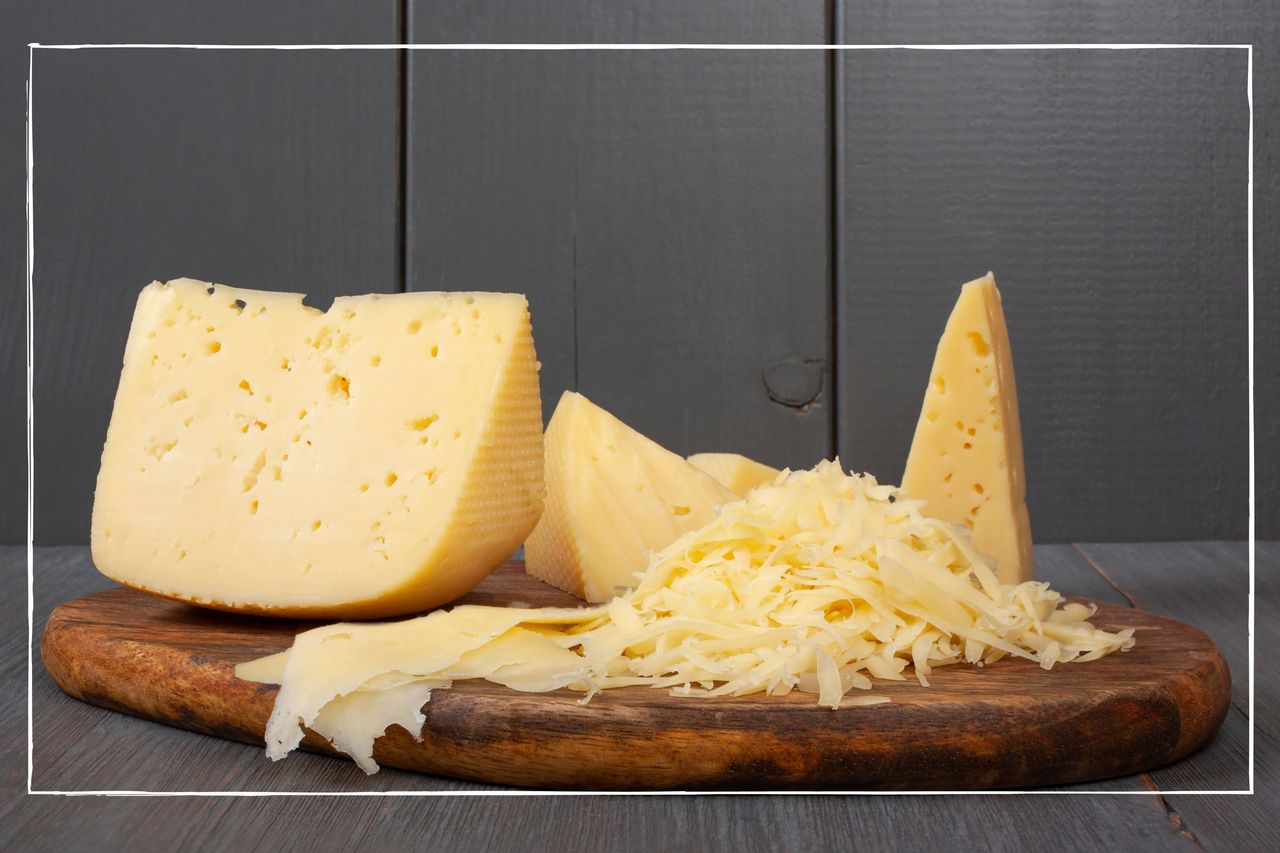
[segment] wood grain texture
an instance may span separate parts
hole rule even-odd
[[[1203,627],[1223,653],[1233,674],[1232,699],[1237,706],[1246,707],[1249,690],[1248,659],[1248,585],[1247,552],[1237,543],[1144,543],[1141,549],[1127,543],[1084,543],[1075,547],[1129,598],[1133,606],[1162,613]],[[1178,579],[1175,584],[1169,581],[1171,571]]]
[[[1280,231],[1280,146],[1265,144],[1280,133],[1280,53],[1275,47],[1280,8],[1267,0],[1223,0],[1207,6],[1194,0],[1137,0],[1121,3],[1027,0],[1017,3],[957,4],[936,0],[905,4],[886,0],[838,0],[838,39],[849,44],[1016,44],[1167,43],[1253,44],[1255,125],[1255,351],[1257,452],[1258,536],[1264,539],[1280,538],[1280,345],[1280,292],[1270,271],[1280,267],[1280,243],[1264,237]],[[1148,300],[1184,287],[1192,270],[1215,293],[1240,302],[1245,284],[1239,267],[1246,228],[1239,208],[1246,194],[1243,188],[1224,195],[1212,181],[1221,172],[1229,183],[1239,184],[1245,142],[1236,131],[1244,105],[1242,68],[1222,73],[1223,51],[1216,61],[1189,56],[1183,58],[1200,71],[1173,71],[1170,78],[1182,80],[1181,93],[1173,93],[1149,76],[1092,78],[1098,97],[1091,104],[1106,111],[1128,100],[1134,109],[1110,128],[1093,127],[1119,144],[1134,139],[1131,129],[1163,127],[1159,143],[1151,146],[1151,163],[1143,163],[1131,174],[1118,174],[1115,188],[1081,181],[1062,195],[1062,178],[1031,169],[1022,188],[981,186],[974,196],[949,195],[967,176],[945,175],[939,189],[971,211],[991,212],[996,191],[1003,191],[1014,208],[995,212],[998,218],[1024,218],[1028,224],[1008,232],[1011,237],[1043,222],[1054,237],[1045,244],[1045,260],[1056,263],[1053,280],[1063,281],[1058,273],[1093,266],[1087,253],[1064,259],[1070,240],[1124,216],[1141,199],[1123,198],[1096,216],[1079,216],[1120,188],[1151,188],[1144,176],[1174,164],[1182,153],[1219,134],[1225,137],[1171,180],[1170,190],[1182,196],[1176,207],[1192,211],[1169,231],[1162,224],[1170,211],[1130,218],[1126,229],[1098,242],[1098,258],[1113,259],[1121,243],[1131,248],[1131,259],[1120,257],[1118,267],[1080,282],[1099,289],[1141,256],[1145,247],[1171,237],[1169,257],[1182,257],[1192,245],[1200,250],[1164,282],[1148,278],[1141,293]],[[1224,317],[1220,306],[1205,314],[1187,314],[1191,340],[1204,343],[1204,326],[1217,325],[1223,340],[1202,350],[1206,362],[1218,358],[1224,347],[1236,348],[1229,374],[1213,373],[1188,364],[1203,397],[1212,390],[1206,382],[1234,382],[1236,398],[1243,392],[1242,365],[1246,318],[1241,310]],[[1009,91],[1023,85],[1032,92],[1037,81],[1005,78],[985,88],[977,83],[951,101],[955,123],[962,126],[991,113],[998,97],[1003,115],[1014,118],[1026,101]],[[1096,525],[1073,525],[1075,539],[1128,541],[1193,538],[1196,533],[1159,518],[1102,535]],[[1020,379],[1024,374],[1022,353],[1047,334],[1060,338],[1083,318],[1070,314],[1026,322],[1025,338],[1014,325]],[[1141,353],[1119,376],[1095,379],[1101,389],[1133,383],[1141,375],[1158,388],[1171,374]],[[1243,486],[1224,493],[1227,508],[1202,507],[1215,526],[1243,539]],[[950,207],[937,210],[937,219],[958,222],[926,248],[930,259],[945,246],[957,246],[979,224],[965,225]],[[1246,440],[1243,414],[1236,413],[1224,428],[1190,441],[1218,440],[1238,459]],[[1044,140],[1043,155],[1064,157],[1080,150],[1081,132],[1092,132],[1087,125]],[[989,150],[1001,152],[1013,164],[1030,162],[1030,153],[1016,148],[1017,136],[992,136]],[[1180,465],[1190,461],[1166,445],[1163,430],[1136,459],[1149,459],[1158,453]],[[1088,103],[1065,97],[1042,103],[1047,111],[1084,116]],[[905,192],[919,177],[903,172],[904,206],[916,206],[936,198],[933,190]],[[948,127],[940,137],[915,143],[937,147],[941,162],[952,156],[942,145],[955,143],[954,127]],[[1134,154],[1105,150],[1096,158],[1101,172]],[[1222,475],[1240,479],[1243,461],[1228,474],[1210,470],[1208,479],[1194,484],[1217,489]],[[1208,226],[1177,245],[1171,239],[1197,221]],[[1185,353],[1201,350],[1182,340],[1184,326],[1179,322],[1170,328]],[[1118,295],[1118,321],[1139,304]],[[1189,418],[1176,418],[1184,430],[1208,416],[1188,411]],[[842,166],[847,176],[858,164],[856,148]],[[1006,261],[975,258],[971,263],[995,266],[998,274]],[[1173,118],[1166,109],[1171,96],[1184,105]],[[1165,93],[1154,100],[1134,100],[1135,93]],[[1178,309],[1160,309],[1152,317],[1178,316]],[[1213,125],[1224,112],[1236,113],[1228,122]],[[1053,468],[1054,478],[1070,473],[1070,468]],[[1169,344],[1158,341],[1154,351],[1163,354]],[[848,270],[864,260],[850,256]],[[844,195],[844,204],[857,203],[854,195]],[[1123,517],[1127,523],[1134,511],[1125,507]],[[1018,252],[1027,252],[1026,241],[1019,241]],[[1056,286],[1043,277],[1038,286]],[[1131,479],[1120,490],[1130,494]],[[977,244],[978,254],[990,238]],[[1018,263],[1035,264],[1028,256]]]
[[[146,841],[159,848],[341,850],[355,843],[420,844],[424,838],[445,839],[454,850],[512,851],[551,846],[568,851],[670,849],[677,837],[709,850],[771,849],[830,849],[855,837],[871,848],[934,851],[979,847],[1003,852],[1061,846],[1065,838],[1078,848],[1145,851],[1260,849],[1259,830],[1275,800],[1266,796],[1202,798],[1250,844],[1197,844],[1174,828],[1156,796],[1102,797],[979,796],[931,797],[709,797],[500,798],[297,798],[240,800],[202,797],[161,800],[37,797],[0,797],[0,843],[32,850],[60,850],[87,838],[101,849],[122,849]],[[36,789],[269,790],[437,790],[472,785],[388,768],[369,779],[349,762],[301,752],[276,765],[263,760],[260,748],[198,735],[100,709],[68,698],[50,680],[37,659],[35,675]],[[24,772],[25,674],[21,629],[0,632],[7,667],[0,699],[5,790],[18,790]],[[60,603],[109,584],[91,568],[86,548],[36,549],[36,632],[39,637],[44,615]],[[1046,578],[1067,591],[1102,598],[1110,587],[1069,545],[1037,548],[1037,564]],[[25,625],[22,586],[24,551],[0,548],[0,611],[6,627]]]
[[[1153,543],[1136,550],[1131,544],[1088,544],[1075,547],[1137,607],[1153,610],[1201,626],[1221,650],[1232,673],[1232,709],[1217,736],[1217,749],[1203,751],[1182,763],[1153,772],[1152,780],[1162,791],[1211,790],[1245,790],[1249,787],[1248,758],[1250,675],[1248,663],[1248,577],[1246,548],[1224,543]],[[1152,570],[1162,560],[1174,561],[1166,564],[1179,581],[1170,583],[1170,571]],[[1260,562],[1260,577],[1267,575],[1266,559]],[[1260,610],[1260,626],[1267,622]]]
[[[266,790],[325,791],[411,790],[415,791],[484,789],[488,786],[386,768],[370,779],[349,763],[306,753],[293,754],[288,761],[273,764],[264,760],[260,748],[197,735],[110,712],[70,699],[52,684],[42,666],[36,665],[35,765],[37,789]],[[39,549],[37,567],[36,637],[43,631],[43,616],[63,601],[112,586],[88,563],[87,548]],[[1071,546],[1046,546],[1036,550],[1040,574],[1068,593],[1123,603],[1123,599]],[[1093,790],[1143,790],[1142,781],[1134,776],[1084,786]]]
[[[1241,51],[858,52],[843,56],[843,150],[840,301],[841,458],[894,480],[902,469],[936,342],[961,283],[993,268],[1003,293],[1017,371],[1027,468],[1028,500],[1036,541],[1104,540],[1200,538],[1244,536],[1247,503],[1246,260],[1247,149],[1246,56]]]
[[[399,290],[397,56],[387,52],[127,50],[38,51],[34,67],[35,245],[34,306],[37,486],[36,537],[48,544],[86,542],[93,487],[132,308],[139,290],[151,280],[190,276],[249,287],[305,291],[321,306],[340,293]],[[330,40],[362,34],[369,41],[395,41],[396,3],[366,5],[367,20],[343,29],[349,14],[335,15]],[[18,491],[5,497],[9,541],[19,540]],[[250,17],[240,38],[254,41],[265,32],[253,29]]]
[[[1272,815],[1280,802],[1280,700],[1280,665],[1269,651],[1280,645],[1280,542],[1257,543],[1257,634],[1255,639],[1258,651],[1253,723],[1255,758],[1254,799],[1265,804]],[[1236,805],[1229,798],[1175,795],[1166,797],[1169,809],[1193,831],[1201,844],[1211,850],[1261,850],[1274,845],[1275,832],[1271,820],[1242,820]],[[1227,723],[1231,726],[1231,717],[1245,718],[1244,711],[1237,706]],[[1214,750],[1206,749],[1201,753],[1207,760]],[[1191,790],[1196,786],[1181,781]],[[1241,549],[1235,549],[1240,563]],[[1273,842],[1265,842],[1265,837],[1273,837]]]
[[[434,790],[482,786],[386,768],[370,780],[349,764],[301,752],[274,766],[261,760],[261,749],[189,733],[109,712],[70,699],[52,684],[42,666],[36,665],[35,778],[37,789],[106,789],[205,790],[213,788],[299,790]],[[46,614],[63,601],[113,587],[111,582],[93,570],[85,548],[37,548],[35,634],[40,636]],[[1060,588],[1083,596],[1124,601],[1070,546],[1046,546],[1036,551],[1041,573]],[[25,620],[20,579],[25,570],[25,555],[17,548],[0,548],[0,557],[14,591],[10,598],[0,598],[13,625]],[[25,660],[19,661],[17,634],[12,635],[11,674],[24,673]],[[16,714],[23,690],[15,688],[13,708]],[[188,759],[178,764],[164,757],[180,753]],[[1130,776],[1126,785],[1134,790],[1142,783]],[[21,737],[8,745],[18,755]],[[91,739],[80,736],[91,729]]]
[[[827,322],[829,161],[825,58],[821,53],[694,52],[414,53],[409,57],[407,276],[410,288],[469,287],[521,289],[529,294],[542,371],[545,418],[563,390],[575,388],[676,453],[731,449],[777,464],[808,467],[830,452],[830,339]],[[823,42],[826,23],[824,4],[699,2],[656,2],[644,16],[620,4],[568,3],[555,15],[506,3],[446,4],[411,2],[410,35],[415,41],[760,41]]]
[[[1084,781],[1133,773],[1175,761],[1200,747],[1222,721],[1228,707],[1229,678],[1224,661],[1203,632],[1152,614],[1103,604],[1095,619],[1106,628],[1136,627],[1140,643],[1133,651],[1084,666],[1064,666],[1048,674],[1025,661],[1003,661],[983,668],[955,667],[937,672],[927,689],[914,684],[877,684],[893,701],[889,705],[835,712],[817,707],[812,696],[683,699],[640,687],[606,692],[584,706],[571,691],[523,695],[486,682],[469,681],[437,693],[426,707],[422,744],[398,728],[381,738],[374,755],[381,764],[480,781],[565,789],[946,789],[1018,787]],[[228,739],[259,744],[276,690],[234,678],[234,664],[288,648],[297,624],[208,612],[129,590],[110,590],[60,605],[48,619],[42,638],[42,661],[56,684],[82,701]],[[574,599],[525,575],[521,562],[501,568],[461,602],[504,606],[515,600],[539,606],[573,605]],[[326,741],[309,734],[305,747],[329,752]]]
[[[1257,43],[1255,86],[1259,140],[1275,137],[1277,92],[1271,81],[1279,78],[1275,51],[1269,50],[1267,34],[1274,32],[1277,8],[1260,0],[1228,0],[1209,11],[1186,0],[1145,0],[1124,4],[1066,4],[1035,0],[998,10],[999,14],[974,14],[945,3],[887,4],[874,0],[864,4],[835,3],[843,40],[862,42],[965,42],[1212,41]],[[142,2],[123,10],[113,3],[86,8],[66,3],[27,4],[8,20],[19,34],[0,54],[8,77],[21,80],[27,59],[22,43],[29,39],[78,41],[143,39],[158,41],[334,41],[346,38],[364,41],[391,41],[396,4],[327,3],[301,13],[290,4],[212,3],[184,0],[173,3]],[[770,7],[716,2],[647,4],[645,14],[607,4],[560,4],[559,14],[548,14],[536,5],[514,5],[495,0],[480,4],[423,4],[416,39],[624,40],[629,39],[679,39],[739,41],[822,41],[823,12],[814,4],[801,14],[783,14]],[[554,267],[563,278],[565,240],[543,241],[543,209],[517,204],[517,216],[462,196],[467,178],[460,175],[455,186],[446,179],[432,186],[460,208],[460,226],[451,230],[447,212],[410,230],[410,241],[429,227],[441,227],[440,250],[467,261],[454,267],[441,260],[441,270],[480,268],[486,278],[501,278],[489,271],[521,273],[490,255],[502,256],[473,241],[468,248],[456,249],[454,239],[465,242],[469,231],[484,227],[488,216],[502,240],[511,243],[534,271]],[[1274,377],[1280,376],[1280,347],[1269,345],[1280,338],[1280,290],[1267,286],[1266,270],[1276,267],[1275,241],[1258,240],[1259,286],[1256,293],[1259,523],[1261,535],[1278,535],[1280,495],[1280,396]],[[23,469],[21,282],[22,264],[22,207],[17,203],[0,209],[0,223],[14,238],[0,243],[0,274],[14,285],[1,290],[0,362],[12,368],[0,374],[0,398],[8,401],[0,418],[0,473],[6,481],[20,481]],[[21,198],[22,163],[21,88],[8,89],[12,102],[0,141],[7,167],[0,176],[9,199]],[[1257,234],[1274,233],[1280,173],[1275,167],[1276,146],[1257,145]],[[564,364],[573,362],[556,293],[542,294],[551,316],[542,323],[554,343],[543,348],[548,357],[548,377],[565,376]],[[1236,456],[1243,429],[1214,432],[1207,440],[1198,427],[1218,416],[1191,411],[1190,422],[1182,424],[1181,444],[1220,439]],[[63,411],[75,410],[80,394],[103,395],[98,369],[86,368],[56,391],[67,394]],[[17,542],[23,537],[20,493],[0,504],[0,541]],[[64,490],[81,491],[89,473],[73,472],[71,479],[46,482],[42,487],[43,498],[59,506]],[[112,363],[104,336],[96,334],[77,349],[86,364]],[[1057,316],[1022,322],[1032,327],[1028,338],[1063,336],[1063,327],[1078,321],[1070,315],[1056,328]],[[1104,392],[1125,377],[1153,375],[1159,384],[1159,366],[1139,358],[1132,373],[1099,381]],[[1187,92],[1198,96],[1224,83],[1219,75],[1185,78]],[[1159,239],[1158,218],[1132,222],[1132,233],[1143,235],[1139,243]],[[1178,121],[1166,135],[1179,146],[1199,132],[1196,117],[1187,129]],[[1132,526],[1114,534],[1089,525],[1089,529],[1068,531],[1085,538],[1132,537]],[[568,187],[553,156],[529,159],[543,165],[557,187]],[[1100,105],[1133,101],[1121,91],[1112,92],[1109,83],[1096,93]],[[443,97],[457,109],[434,124],[457,120],[466,125],[472,107]],[[1224,164],[1209,160],[1184,183],[1191,189]],[[1158,453],[1174,459],[1178,448],[1161,441],[1154,441],[1140,458]],[[1203,508],[1215,523],[1241,515],[1214,505]],[[1212,241],[1201,254],[1213,258],[1237,246]],[[146,192],[154,177],[143,172],[128,189]],[[1133,123],[1148,122],[1148,104],[1135,105]],[[517,142],[501,161],[516,164],[524,154]],[[901,459],[901,448],[887,450],[877,466]],[[526,171],[512,167],[517,177],[502,185],[520,188]],[[1034,219],[1044,206],[1034,198],[1024,205]],[[835,155],[844,168],[861,165],[841,151]],[[1239,338],[1233,326],[1220,328],[1223,342]],[[1088,207],[1073,194],[1055,204]],[[1221,265],[1213,267],[1206,280],[1222,280]],[[93,195],[97,181],[82,184],[81,194]],[[897,419],[914,404],[898,400]],[[1224,109],[1238,106],[1238,96],[1223,98]],[[1225,488],[1215,476],[1209,480],[1209,492]],[[862,261],[850,254],[844,268],[854,269]],[[1083,107],[1070,101],[1056,106],[1068,111]],[[441,84],[465,86],[466,80],[443,79]],[[129,246],[127,240],[110,243],[112,251]],[[474,223],[467,215],[472,206],[481,210]],[[545,114],[550,125],[559,120],[554,110]],[[1132,316],[1135,305],[1130,305],[1116,317]],[[1205,315],[1209,323],[1222,326],[1217,315]],[[535,133],[531,150],[544,150]],[[809,367],[802,356],[798,368],[802,373]],[[892,432],[877,447],[893,443]],[[1040,468],[1056,478],[1060,470]],[[50,470],[61,464],[51,455]],[[1187,222],[1206,214],[1193,212]],[[1131,507],[1122,506],[1126,519]]]
[[[1252,798],[1275,808],[1280,784],[1280,772],[1274,756],[1280,753],[1280,691],[1280,667],[1266,651],[1280,642],[1280,544],[1263,542],[1257,544],[1257,644],[1259,655],[1252,720],[1247,687],[1247,632],[1248,546],[1243,543],[1185,543],[1141,547],[1119,544],[1078,546],[1131,600],[1195,622],[1216,638],[1233,671],[1233,707],[1213,744],[1180,764],[1151,773],[1151,781],[1162,793],[1160,801],[1173,825],[1208,850],[1267,850],[1268,823],[1241,819],[1237,798],[1187,795],[1181,791],[1240,789],[1249,788],[1248,753],[1250,730],[1255,736],[1256,766]],[[1170,581],[1168,574],[1150,571],[1153,561],[1144,555],[1158,552],[1177,561],[1176,579],[1190,578],[1192,585]]]
[[[126,4],[45,0],[5,5],[5,40],[0,46],[0,106],[0,199],[0,285],[0,482],[19,483],[26,477],[24,299],[26,232],[24,203],[27,43],[321,43],[348,40],[363,43],[395,41],[398,2],[333,0],[320,3],[285,0],[265,4],[251,0],[133,0]],[[80,278],[37,289],[46,294],[54,287],[72,293],[56,301],[59,308],[74,306],[81,295],[96,309],[102,307],[97,291],[128,301],[145,281],[134,281],[138,276],[175,275],[197,263],[197,247],[148,245],[157,237],[174,238],[177,227],[165,224],[164,217],[136,209],[117,222],[118,206],[142,196],[182,190],[190,185],[181,180],[174,184],[163,168],[135,170],[117,184],[105,166],[77,188],[76,204],[112,212],[103,235],[60,232],[41,241],[40,267],[57,254],[92,253],[78,259]],[[50,478],[42,484],[42,497],[55,506],[87,506],[81,488],[96,469],[97,447],[106,424],[101,395],[114,393],[115,374],[95,366],[64,372],[56,392],[64,401],[59,412],[48,410],[50,419],[62,416],[66,409],[85,404],[97,437],[74,442],[93,471],[71,472],[67,479]],[[147,102],[147,87],[136,88],[109,68],[98,66],[90,87],[117,87],[116,99],[138,98],[132,113],[144,112],[142,126],[153,131],[175,117],[158,113],[164,102]],[[47,88],[36,103],[42,122],[60,121],[52,129],[66,138],[63,154],[76,140],[86,143],[85,153],[90,162],[103,154],[89,146],[101,128],[87,128],[77,116],[61,115]],[[116,338],[121,317],[117,308],[106,315],[116,326],[111,334],[96,333],[78,346],[89,364],[118,365],[124,337]],[[13,488],[0,497],[0,543],[25,543],[25,494]],[[216,264],[198,260],[213,275],[243,253],[259,256],[268,250],[250,236],[224,244]],[[119,269],[115,262],[132,251],[175,268],[166,271],[150,268],[128,274],[128,286],[103,276]],[[181,151],[162,152],[162,133],[154,132],[148,143],[160,166],[179,158]],[[78,532],[49,541],[87,542],[87,523],[69,522]],[[60,169],[56,153],[41,146],[40,170]],[[248,147],[265,146],[252,122],[240,130]],[[287,199],[276,199],[275,213],[286,220],[307,215],[287,208]],[[60,468],[60,455],[41,455],[46,471]],[[236,205],[235,218],[253,220],[252,205]],[[70,335],[75,323],[55,324],[51,336]],[[237,129],[221,126],[216,137],[227,141]],[[58,218],[39,195],[40,215]],[[283,267],[257,269],[252,274],[276,275]],[[183,131],[168,131],[167,141],[177,141]],[[45,358],[58,359],[57,341],[50,341],[53,354]],[[351,195],[347,204],[362,204],[359,195]],[[264,232],[268,239],[290,226]],[[234,186],[239,176],[223,175]],[[187,78],[194,91],[201,81]],[[273,204],[256,198],[253,205]]]

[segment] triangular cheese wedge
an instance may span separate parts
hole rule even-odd
[[[647,568],[650,551],[663,548],[684,533],[712,521],[718,506],[737,500],[739,496],[676,454],[666,450],[577,393],[564,392],[545,433],[547,496],[542,518],[524,545],[527,573],[590,601],[606,601],[620,589],[635,586],[637,574]]]
[[[964,285],[937,348],[932,372],[902,482],[902,489],[909,497],[927,500],[924,514],[971,528],[973,547],[996,560],[1001,582],[1016,583],[1034,579],[1030,525],[1025,500],[1024,463],[1013,365],[1001,298],[992,273]]]
[[[731,453],[701,453],[688,456],[688,462],[711,476],[736,494],[745,496],[747,492],[759,486],[773,481],[780,471],[739,454]]]

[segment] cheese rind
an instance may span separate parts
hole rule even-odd
[[[773,482],[781,471],[736,453],[701,453],[692,455],[687,458],[688,462],[711,476],[736,494],[745,496],[747,492],[762,485]]]
[[[258,292],[185,279],[147,286],[139,296],[96,486],[91,545],[99,571],[124,584],[204,606],[296,617],[380,617],[414,612],[450,601],[467,591],[517,548],[540,515],[543,494],[541,424],[537,367],[526,300],[515,293],[417,293],[339,297],[326,313],[303,305],[301,294]]]
[[[566,391],[552,416],[545,435],[547,494],[545,513],[525,544],[526,570],[532,575],[591,602],[610,600],[620,588],[635,586],[637,574],[647,567],[650,552],[664,547],[681,535],[714,519],[716,507],[737,500],[739,496],[676,454],[662,448],[580,394]]]
[[[927,501],[925,514],[970,528],[974,548],[995,559],[1002,583],[1020,583],[1034,578],[1030,524],[1026,505],[1022,442],[1011,350],[1000,297],[992,273],[964,285],[940,340],[901,486],[906,495]]]

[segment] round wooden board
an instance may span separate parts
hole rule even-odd
[[[1079,782],[1144,771],[1175,761],[1205,744],[1223,720],[1229,706],[1230,678],[1225,662],[1211,640],[1200,630],[1147,612],[1099,603],[1095,623],[1108,628],[1135,627],[1138,643],[1132,651],[1085,664],[1065,664],[1047,672],[1025,661],[1006,660],[987,667],[953,666],[935,672],[928,689],[911,682],[876,682],[874,692],[892,697],[889,704],[835,710],[817,707],[811,695],[708,699],[671,697],[666,691],[632,688],[603,692],[582,706],[579,693],[524,694],[475,680],[432,694],[421,742],[396,726],[376,743],[375,758],[383,765],[494,783],[556,789],[898,790],[1019,788]],[[53,680],[71,696],[101,706],[206,734],[260,745],[277,688],[235,679],[234,664],[288,648],[294,633],[310,625],[203,610],[124,588],[69,601],[52,612],[42,638],[42,657]],[[525,575],[521,563],[508,563],[462,601],[481,604],[573,605],[579,602]],[[324,740],[309,732],[304,748],[334,753]]]

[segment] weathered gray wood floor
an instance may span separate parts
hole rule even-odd
[[[453,850],[808,849],[855,846],[860,849],[979,850],[1067,849],[1245,851],[1275,849],[1280,729],[1276,658],[1265,653],[1280,643],[1280,542],[1257,547],[1258,689],[1254,698],[1258,793],[1252,796],[1175,793],[1246,789],[1250,706],[1247,627],[1248,547],[1242,543],[1197,543],[1040,546],[1036,555],[1042,576],[1064,591],[1132,605],[1170,615],[1205,629],[1220,646],[1233,672],[1234,708],[1214,742],[1191,758],[1151,773],[1072,788],[1076,796],[841,796],[343,797],[321,796],[254,798],[203,795],[160,799],[26,794],[26,690],[25,549],[0,548],[0,640],[3,686],[0,694],[0,850],[114,849],[344,849],[371,842],[393,848],[435,846]],[[368,780],[350,763],[302,753],[274,766],[255,748],[181,731],[82,704],[63,695],[46,676],[37,654],[31,676],[34,748],[32,787],[38,791],[299,791],[320,793],[398,790],[485,793],[500,789],[387,769]],[[110,585],[92,569],[86,548],[38,548],[35,558],[35,637],[53,605]]]

